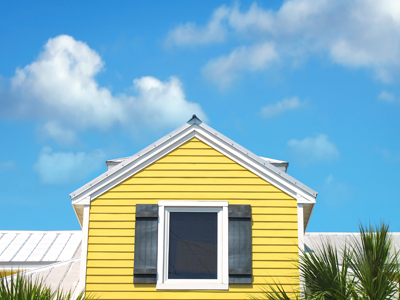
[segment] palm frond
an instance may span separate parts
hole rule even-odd
[[[356,289],[357,293],[367,300],[382,299],[392,299],[394,295],[398,292],[398,285],[397,281],[399,272],[398,253],[394,252],[392,245],[392,239],[389,233],[389,226],[384,223],[374,228],[371,224],[367,227],[359,225],[360,235],[360,240],[354,238],[352,245],[352,256],[350,262],[350,266],[356,279]]]
[[[33,281],[31,277],[26,275],[27,274],[17,272],[15,275],[6,277],[6,276],[0,277],[0,299],[5,300],[72,300],[73,296],[71,292],[64,292],[61,290],[56,290],[54,291],[41,280]],[[86,295],[82,292],[76,300],[95,299],[92,295]]]

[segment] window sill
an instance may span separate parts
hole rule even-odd
[[[225,283],[186,283],[182,281],[183,282],[177,283],[159,283],[156,285],[156,289],[159,290],[165,289],[166,290],[228,290],[229,288],[229,284]]]

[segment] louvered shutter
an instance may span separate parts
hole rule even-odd
[[[157,252],[158,230],[158,204],[151,205],[145,204],[136,204],[135,241],[134,264],[134,283],[156,283],[157,269]]]
[[[252,284],[252,243],[251,220],[251,205],[229,205],[229,284]]]

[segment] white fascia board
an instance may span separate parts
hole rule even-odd
[[[41,231],[23,230],[0,230],[0,234],[19,234],[23,233],[36,234],[42,234],[53,233],[57,234],[68,233],[74,234],[72,233],[78,233],[82,231],[80,230],[70,230],[52,231]]]
[[[289,175],[240,145],[231,140],[207,125],[203,123],[199,126],[204,129],[208,134],[203,136],[211,142],[209,144],[205,139],[203,141],[224,154],[262,178],[296,198],[298,203],[315,203],[315,199],[318,193]]]
[[[112,180],[120,175],[121,171],[124,172],[125,167],[138,160],[143,160],[145,155],[163,145],[170,140],[175,138],[186,129],[192,125],[185,123],[185,124],[163,137],[142,150],[133,155],[123,162],[104,173],[70,194],[70,197],[73,205],[79,203],[75,200],[81,200],[83,195],[91,195],[87,192],[92,190],[94,186],[104,181],[108,181]]]
[[[298,203],[315,203],[316,192],[303,184],[286,173],[223,135],[207,125],[203,123],[200,124],[194,123],[192,125],[186,124],[137,153],[115,167],[101,175],[76,191],[70,194],[73,205],[80,204],[86,204],[118,184],[146,167],[178,147],[182,144],[194,137],[199,139],[252,172],[293,197],[296,198]]]
[[[41,271],[46,271],[44,270],[52,269],[55,267],[61,266],[64,265],[81,260],[80,256],[76,258],[73,258],[73,259],[60,262],[52,262],[44,264],[38,264],[37,263],[36,268],[29,268],[30,267],[32,266],[28,265],[27,265],[29,270],[23,272],[20,274],[27,275],[31,275]],[[10,278],[13,276],[17,276],[17,274],[13,274],[15,275],[10,275],[5,278]]]

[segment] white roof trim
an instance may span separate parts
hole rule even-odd
[[[150,164],[178,147],[185,142],[194,137],[198,138],[204,142],[275,186],[297,199],[298,203],[310,204],[314,205],[317,192],[297,180],[262,158],[253,153],[197,119],[193,119],[142,150],[124,160],[119,164],[70,194],[73,205],[82,204],[89,204],[94,199],[117,184],[143,169]]]

